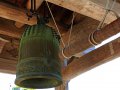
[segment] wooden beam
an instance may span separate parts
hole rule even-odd
[[[19,22],[15,22],[15,26],[18,28],[22,28],[25,24]]]
[[[73,26],[73,28],[70,40],[70,45],[68,49],[66,46],[66,50],[64,52],[65,55],[69,57],[70,56],[74,54],[79,53],[90,47],[91,45],[92,46],[88,41],[89,36],[91,33],[91,32],[95,31],[99,23],[99,22],[91,18],[86,17],[83,21]],[[68,39],[69,33],[68,31],[65,35],[64,33],[63,39],[67,46],[67,44]],[[89,43],[90,45],[90,46],[88,45]]]
[[[95,68],[95,67],[107,62],[113,60],[118,57],[120,57],[120,38],[119,38],[115,40],[95,50],[85,55],[78,59],[74,59],[63,71],[63,78],[64,80],[68,80],[72,79],[77,76],[87,71],[93,69],[91,68]]]
[[[63,83],[63,84],[57,87],[55,87],[55,90],[69,90],[67,89],[68,87],[68,86],[66,82]]]
[[[16,72],[16,66],[17,62],[14,60],[9,60],[4,58],[0,58],[0,72],[7,73],[15,74]]]
[[[1,19],[0,20],[0,34],[12,37],[16,38],[20,38],[22,34],[22,33],[24,30],[24,28],[20,28],[20,29],[15,27],[12,21]]]
[[[1,54],[0,52],[0,72],[7,73],[11,73],[15,74],[16,72],[17,59],[18,51],[16,47],[14,47],[15,44],[13,40],[12,41],[12,42],[5,43],[7,44],[5,45],[3,50]]]
[[[8,19],[22,23],[30,25],[33,25],[37,23],[37,21],[36,17],[31,18],[28,22],[28,18],[26,14],[25,10],[19,9],[21,8],[14,7],[10,5],[0,2],[0,17]]]
[[[94,32],[93,33],[93,37],[95,41],[95,42],[99,43],[98,44],[107,39],[114,35],[118,34],[120,31],[120,18],[118,18],[118,19],[112,22],[104,27],[100,30],[98,30]]]
[[[106,1],[104,0],[64,0],[66,1],[60,0],[46,0],[49,2],[60,6],[68,9],[73,11],[84,15],[90,17],[99,21],[101,21],[106,11],[105,9],[105,5]],[[107,20],[106,18],[105,23],[109,23],[115,20],[116,18],[116,17],[113,13],[109,13],[109,15],[107,15]],[[118,12],[116,13],[120,14],[120,4],[118,3],[116,3],[114,9],[113,7],[113,11]],[[113,1],[111,0],[110,0],[111,2]]]
[[[36,0],[36,10],[40,7],[43,2],[43,0]],[[18,28],[22,28],[20,27],[24,26],[24,23],[16,22],[15,21],[15,26]],[[28,0],[27,5],[26,6],[29,11],[31,8],[31,0]]]
[[[64,52],[66,56],[70,56],[83,51],[93,46],[93,44],[91,42],[95,41],[96,42],[99,44],[100,43],[106,39],[107,39],[112,36],[115,35],[120,32],[120,24],[119,26],[120,22],[120,18],[118,18],[118,19],[102,28],[101,30],[96,30],[96,28],[94,28],[97,26],[96,23],[92,21],[93,22],[89,22],[88,21],[89,25],[86,23],[83,24],[85,24],[84,27],[80,28],[81,23],[74,27],[74,29],[72,33],[70,45],[68,48],[67,46],[65,50],[64,51]],[[92,35],[94,39],[94,41],[92,38],[90,42],[90,37],[88,36]],[[93,24],[92,26],[88,26],[91,24],[92,24]],[[82,30],[80,32],[80,29],[84,29]],[[96,25],[95,27],[94,25],[95,24]],[[93,32],[93,36],[92,34]],[[90,27],[92,28],[89,28]]]
[[[24,32],[25,28],[26,27],[19,28],[15,27],[13,23],[15,22],[9,20],[5,20],[0,18],[0,34],[12,37],[20,39],[23,32]],[[50,19],[49,23],[46,24],[56,30],[56,26],[54,24],[53,20]],[[59,28],[61,33],[65,33],[67,30],[63,27],[61,25],[57,24]],[[57,21],[57,23],[58,23],[58,22]]]
[[[36,10],[40,7],[44,0],[36,0]],[[31,0],[28,0],[27,5],[27,9],[29,9],[30,11],[31,7]]]
[[[120,0],[118,0],[116,1],[120,3]]]
[[[9,41],[4,39],[0,37],[0,54],[1,54],[4,47],[7,42],[9,42]]]

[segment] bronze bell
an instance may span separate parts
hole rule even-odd
[[[46,88],[50,88],[55,87],[61,84],[62,84],[61,69],[61,65],[58,53],[59,53],[59,39],[57,38],[58,36],[54,33],[53,29],[47,26],[43,23],[39,23],[39,24],[32,26],[27,27],[21,39],[19,51],[19,58],[17,66],[17,70],[15,84],[22,87],[29,88],[39,89]]]

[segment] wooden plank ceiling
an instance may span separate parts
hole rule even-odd
[[[67,1],[59,0],[47,0],[47,1],[60,6],[76,12],[84,15],[90,17],[99,21],[101,21],[104,14],[105,14],[105,10],[106,0],[65,0]],[[109,13],[109,15],[108,15],[106,20],[105,23],[109,23],[114,20],[116,19],[116,17],[113,13]],[[120,7],[119,3],[116,3],[113,9],[113,11],[118,12],[116,13],[120,14]],[[110,0],[110,4],[111,3],[114,1]]]
[[[105,7],[106,1],[104,0],[53,0],[46,0],[48,1],[58,26],[62,35],[63,41],[67,44],[72,17],[73,12],[75,12],[74,15],[75,15],[73,27],[70,44],[70,47],[65,50],[65,55],[70,56],[83,51],[88,48],[92,46],[93,46],[89,41],[89,37],[91,33],[95,31],[99,23],[102,19],[106,11],[104,7]],[[37,21],[35,17],[31,18],[28,22],[27,18],[28,19],[25,12],[25,8],[21,7],[15,6],[12,4],[7,3],[0,1],[0,72],[13,73],[17,72],[16,71],[16,66],[18,55],[18,49],[20,38],[26,26],[26,24],[30,25],[34,25]],[[120,40],[118,39],[117,39],[113,41],[83,56],[79,58],[72,58],[67,67],[62,69],[63,79],[65,80],[69,80],[84,72],[85,72],[99,65],[111,60],[120,56]],[[106,24],[109,24],[103,28],[99,31],[95,32],[95,36],[94,36],[96,41],[101,42],[106,39],[120,32],[120,17],[118,20],[116,17],[111,11],[107,16],[107,18],[105,21]],[[43,0],[39,1],[40,0],[37,0],[37,10],[41,16],[44,16],[44,11],[45,9],[47,15],[50,15],[47,5],[43,3],[42,4]],[[118,1],[114,7],[113,10],[114,11],[120,15],[120,1]],[[47,23],[47,25],[53,27],[55,30],[56,28],[52,19],[51,16],[49,16],[49,23]],[[30,9],[30,0],[27,0],[29,1],[25,4],[24,5],[28,8],[26,9]],[[60,52],[61,61],[65,60],[64,59],[64,58]],[[111,46],[112,44],[112,49],[115,53],[111,53]]]

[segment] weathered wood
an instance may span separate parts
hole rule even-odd
[[[10,60],[2,58],[0,58],[0,72],[7,73],[15,74],[16,72],[16,66],[17,62],[14,60]]]
[[[64,0],[66,1],[60,0],[47,0],[47,1],[60,6],[76,12],[92,18],[97,20],[100,21],[102,20],[103,16],[104,15],[106,10],[105,11],[105,7],[106,1],[104,0]],[[106,20],[105,23],[109,23],[115,20],[116,18],[116,17],[113,13],[109,13],[109,15],[108,15]],[[114,6],[113,11],[116,11],[119,15],[120,13],[120,4],[118,3],[116,3],[115,8]],[[111,0],[110,0],[111,2],[113,1]]]
[[[44,0],[36,0],[36,10],[39,8],[43,1]],[[24,23],[16,22],[15,21],[15,26],[18,28],[22,28],[20,27],[24,26]],[[26,6],[29,11],[31,8],[31,0],[28,0],[27,5]]]
[[[0,54],[0,58],[5,58],[9,60],[9,59],[12,60],[16,60],[17,62],[18,52],[18,47],[16,47],[16,40],[11,39],[11,41],[7,43],[6,44],[3,49],[2,53]]]
[[[13,46],[15,45],[13,39],[12,42],[5,43],[7,44],[5,45],[3,50],[1,54],[0,52],[0,72],[9,73],[14,73],[15,75],[16,71],[17,59],[16,55],[17,56],[18,55],[18,51],[16,47]]]
[[[8,20],[0,19],[0,34],[12,37],[16,38],[20,38],[22,34],[22,33],[24,30],[24,28],[21,28],[19,29],[14,26],[13,22]]]
[[[110,43],[107,44],[87,54],[78,59],[73,59],[75,60],[71,62],[63,71],[63,76],[64,80],[69,80],[89,70],[91,70],[91,69],[96,67],[97,66],[107,62],[113,60],[118,57],[120,57],[120,38],[119,38],[115,40]]]
[[[36,17],[31,18],[28,22],[28,18],[25,11],[19,8],[15,7],[12,6],[4,3],[0,2],[0,17],[8,19],[22,23],[30,25],[33,25],[37,23],[37,21]]]
[[[104,40],[114,35],[115,35],[120,32],[120,18],[118,18],[118,19],[114,21],[110,24],[109,24],[100,30],[96,31],[95,32],[93,35],[94,38],[96,42],[100,43]]]
[[[8,41],[0,37],[0,55],[5,45]]]
[[[12,37],[17,38],[19,38],[20,39],[23,32],[24,32],[25,28],[25,26],[21,28],[19,28],[15,27],[13,23],[15,22],[8,20],[0,19],[0,34]],[[60,30],[61,34],[64,33],[68,32],[67,31],[65,28],[58,24],[58,21],[57,24]],[[53,20],[50,19],[49,23],[46,24],[56,30],[56,26],[54,24]]]
[[[88,42],[89,34],[90,36],[91,32],[95,31],[99,23],[99,22],[93,19],[89,18],[86,17],[83,21],[73,26],[73,28],[70,40],[70,43],[69,50],[66,46],[66,50],[69,52],[64,51],[64,53],[66,56],[70,56],[76,53],[76,52],[78,48],[78,52],[82,52],[83,51],[87,48],[89,48],[89,45],[87,43],[91,44]],[[67,45],[68,40],[69,32],[68,32],[63,36],[63,40],[67,42],[65,42],[66,44]],[[75,53],[72,53],[73,52]]]
[[[45,0],[36,0],[36,11],[38,9],[43,2]],[[31,0],[28,0],[27,5],[27,9],[29,9],[30,11],[31,7]]]
[[[95,24],[95,21],[87,22],[94,25],[93,26],[89,26],[87,23],[83,23],[85,24],[83,28],[80,28],[81,23],[74,27],[74,29],[72,33],[70,46],[65,49],[64,52],[66,56],[70,56],[83,51],[84,50],[91,47],[92,46],[93,46],[89,40],[89,37],[92,32],[95,31],[95,33],[93,35],[94,38],[97,43],[99,43],[108,38],[114,35],[115,35],[120,32],[120,18],[118,18],[118,19],[111,23],[107,25],[100,30],[94,31],[97,29],[94,27],[97,27],[97,24]],[[85,31],[84,28],[87,29],[89,29]],[[80,32],[80,29],[84,29],[82,30]],[[90,27],[92,28],[89,28]]]
[[[57,87],[55,87],[55,90],[68,90],[67,87],[67,83],[64,82],[63,84]]]
[[[15,22],[15,26],[18,28],[20,28],[24,26],[25,24],[19,22]]]

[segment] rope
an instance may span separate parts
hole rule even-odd
[[[95,46],[101,43],[96,42],[95,37],[94,39],[94,34],[96,31],[96,30],[90,34],[89,37],[88,41],[89,41],[91,45]]]
[[[75,17],[74,12],[73,13],[71,23],[70,32],[68,40],[68,47],[70,44],[71,35],[72,33],[73,25]]]
[[[68,40],[68,46],[67,44],[68,49],[70,45],[70,40],[72,33],[73,25],[75,16],[73,11],[73,13],[71,23],[70,32]],[[73,56],[73,55],[69,57],[67,57],[64,53],[64,49],[65,51],[66,46],[65,46],[62,51],[62,54],[64,58],[69,59]]]
[[[98,30],[100,30],[103,26],[107,16],[108,15],[110,11],[112,11],[113,8],[115,4],[116,0],[114,0],[109,9],[110,0],[107,0],[106,7],[105,6],[106,10],[105,15],[104,14],[103,18],[99,24],[97,28],[97,30],[96,30],[89,35],[89,39],[88,40],[91,44],[95,46],[99,44],[101,43],[96,42],[94,37],[94,33]],[[116,16],[116,13],[115,14]]]
[[[115,4],[116,0],[114,0],[111,6],[110,7],[109,9],[110,0],[107,0],[106,6],[105,10],[106,8],[105,16],[104,14],[103,18],[99,24],[97,28],[97,30],[100,30],[103,26],[107,16],[108,15],[110,11],[112,11],[113,8]]]
[[[65,47],[65,44],[62,38],[62,36],[58,27],[54,17],[51,10],[49,5],[47,1],[45,0],[50,13],[52,17],[53,21],[55,25],[59,35],[60,35],[62,44],[63,44],[63,47]]]
[[[64,50],[65,48],[62,49],[62,54],[65,59],[69,59],[73,56],[68,57],[64,54]]]
[[[64,53],[64,49],[65,51],[66,46],[63,40],[59,29],[56,22],[51,10],[49,5],[47,1],[45,0],[48,8],[53,20],[57,30],[61,38],[61,39],[63,46],[62,53],[63,57],[68,59],[72,57],[70,56],[71,57],[67,57]],[[74,19],[75,17],[73,12],[73,14],[71,22],[70,32],[68,40],[68,47],[70,44],[70,40],[72,32]]]

